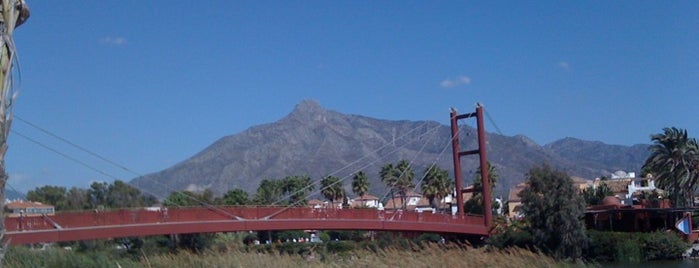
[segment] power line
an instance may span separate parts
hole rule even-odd
[[[123,165],[109,159],[103,156],[81,146],[71,141],[59,136],[56,134],[26,120],[14,114],[14,118],[15,118],[24,123],[50,136],[66,143],[81,151],[82,151],[92,156],[104,161],[108,163],[132,174],[136,176],[143,176],[143,175],[126,167]]]
[[[37,145],[43,148],[53,152],[80,165],[101,174],[106,176],[115,180],[119,178],[105,172],[86,163],[68,155],[57,150],[36,140],[29,137],[23,134],[11,129],[11,132]]]
[[[66,139],[61,137],[56,134],[26,120],[14,115],[14,118],[16,118],[20,121],[32,127],[37,129],[46,134],[72,146],[78,149],[110,164],[120,168],[142,178],[143,175],[94,152]],[[89,169],[104,175],[116,181],[119,178],[92,166],[86,163],[59,151],[53,148],[14,130],[10,131],[23,138],[63,157],[79,164]],[[187,192],[175,189],[166,184],[153,180],[152,181],[164,186],[169,190],[182,194],[187,198],[208,207],[212,207],[214,206],[186,193]],[[235,218],[235,216],[223,210],[217,209],[213,209],[225,214]],[[144,192],[156,196],[161,196],[155,193],[144,189],[139,189]]]

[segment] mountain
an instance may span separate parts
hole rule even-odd
[[[5,198],[9,200],[22,200],[26,198],[26,194],[18,191],[14,189],[6,188],[5,191]]]
[[[345,178],[344,185],[350,193],[351,174],[363,170],[369,175],[371,184],[370,191],[373,195],[383,196],[387,190],[378,177],[379,168],[388,163],[395,163],[402,159],[410,160],[416,175],[415,182],[420,179],[425,168],[434,163],[451,173],[452,168],[450,127],[431,121],[399,121],[383,120],[357,115],[348,115],[324,109],[315,101],[307,100],[298,104],[290,114],[276,122],[252,127],[238,134],[223,137],[192,157],[164,170],[133,179],[131,183],[140,188],[163,197],[176,190],[200,190],[208,188],[218,195],[237,187],[253,194],[262,179],[270,178],[279,179],[292,175],[308,175],[316,181],[327,175]],[[524,180],[525,173],[532,167],[546,163],[556,168],[564,170],[571,175],[589,178],[608,176],[616,170],[637,171],[647,156],[646,145],[626,146],[610,145],[567,138],[544,146],[539,145],[525,136],[519,135],[511,137],[488,133],[488,159],[496,168],[500,177],[495,193],[504,197],[510,187]],[[476,130],[463,125],[460,131],[461,150],[477,149]],[[475,175],[478,161],[476,156],[461,158],[465,181],[470,183]]]

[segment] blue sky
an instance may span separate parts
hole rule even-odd
[[[325,108],[345,113],[400,120],[434,120],[447,124],[449,106],[465,112],[473,109],[475,102],[482,102],[504,135],[524,134],[542,145],[567,136],[624,145],[650,142],[649,135],[669,125],[687,129],[692,137],[699,137],[696,117],[699,113],[699,1],[514,1],[510,2],[472,1],[202,1],[29,1],[32,17],[14,33],[20,56],[22,82],[15,110],[17,116],[124,166],[133,173],[115,167],[67,145],[16,119],[13,130],[102,172],[97,172],[12,133],[6,159],[12,187],[24,191],[43,184],[87,187],[90,181],[131,180],[135,173],[145,174],[165,169],[197,153],[220,137],[238,133],[254,125],[274,122],[287,114],[303,99],[315,99]]]

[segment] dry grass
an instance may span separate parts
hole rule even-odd
[[[79,267],[83,268],[120,267],[124,268],[135,267],[199,267],[203,268],[216,267],[262,267],[266,268],[303,267],[452,267],[562,267],[584,266],[558,262],[549,257],[522,249],[497,250],[489,251],[483,248],[466,248],[456,247],[447,249],[435,244],[424,244],[422,248],[414,245],[402,249],[392,248],[381,250],[354,249],[337,253],[329,253],[320,243],[318,247],[313,247],[302,254],[279,254],[277,250],[267,251],[272,253],[258,253],[255,249],[247,253],[245,248],[220,248],[197,254],[183,250],[175,254],[158,253],[154,254],[143,253],[140,257],[116,256],[108,253],[96,251],[80,252],[68,251],[58,248],[43,250],[32,250],[25,248],[13,248],[5,261],[5,267]]]
[[[357,250],[347,254],[335,254],[324,256],[320,253],[315,253],[306,256],[234,252],[224,253],[211,253],[201,254],[183,253],[175,255],[162,255],[149,258],[149,262],[152,267],[304,267],[441,267],[563,267],[572,265],[554,261],[549,257],[521,249],[514,249],[503,251],[495,251],[487,252],[483,248],[456,249],[443,249],[436,246],[429,246],[418,251],[393,249],[376,252],[364,250]],[[143,266],[147,266],[146,262],[142,262]]]

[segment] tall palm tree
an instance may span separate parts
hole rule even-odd
[[[483,207],[483,186],[480,166],[476,172],[473,185],[474,187],[474,193],[470,200],[466,201],[464,205],[465,211],[469,211],[476,214],[481,213],[485,213]],[[499,178],[498,172],[495,167],[490,164],[490,162],[487,162],[488,174],[489,175],[490,189],[488,189],[492,192],[496,185]],[[494,200],[494,196],[491,196],[491,199]],[[492,202],[493,205],[498,203]],[[491,209],[495,209],[498,207],[494,207]]]
[[[288,196],[290,204],[296,206],[305,206],[307,203],[306,196],[315,189],[314,183],[309,176],[286,176],[283,181],[283,185],[284,194]]]
[[[394,171],[397,178],[397,180],[394,187],[401,197],[402,207],[405,208],[406,204],[406,199],[408,191],[415,187],[413,180],[414,176],[414,172],[412,170],[410,163],[406,160],[401,160],[397,165]]]
[[[439,168],[437,165],[432,165],[425,170],[425,177],[422,182],[421,186],[423,195],[425,195],[429,200],[431,207],[438,208],[436,201],[440,200],[452,192],[454,188],[453,180],[449,177],[448,172]]]
[[[253,200],[254,203],[260,205],[269,205],[279,201],[282,197],[284,192],[282,181],[278,180],[270,179],[264,179],[261,181]]]
[[[396,165],[389,163],[382,167],[379,173],[382,180],[390,190],[392,199],[393,200],[396,193],[401,197],[402,207],[405,208],[405,201],[407,193],[410,189],[414,188],[415,184],[413,183],[414,173],[411,168],[410,163],[406,160],[402,160]]]
[[[367,176],[364,171],[360,171],[354,175],[352,181],[352,190],[354,194],[361,197],[362,196],[366,195],[369,191],[370,184]]]
[[[395,171],[396,167],[391,163],[388,163],[382,167],[379,173],[379,175],[382,181],[387,187],[392,189],[395,185],[398,179]]]
[[[0,205],[4,206],[5,196],[5,186],[9,177],[6,171],[4,158],[7,150],[7,142],[13,117],[12,110],[15,94],[14,90],[13,65],[17,60],[16,53],[16,49],[13,38],[13,33],[14,29],[24,23],[29,18],[29,9],[24,0],[2,0],[0,3],[1,12],[0,33]],[[5,231],[4,220],[4,210],[0,209],[0,268],[2,265],[7,244],[4,240]]]
[[[336,200],[341,199],[345,197],[345,192],[342,186],[342,182],[339,178],[332,176],[328,176],[321,179],[321,194],[328,199],[331,203],[331,207],[335,209],[334,202]]]
[[[651,154],[644,163],[644,170],[650,170],[655,178],[659,188],[669,191],[674,197],[675,206],[685,206],[693,204],[693,194],[696,188],[699,177],[697,173],[699,165],[699,148],[696,139],[688,137],[686,130],[672,127],[663,129],[663,133],[651,135],[651,139],[654,144],[649,147]]]

